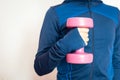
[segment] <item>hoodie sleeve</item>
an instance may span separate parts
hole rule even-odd
[[[84,46],[85,44],[78,32],[77,28],[71,29],[62,39],[58,39],[60,38],[60,31],[62,31],[58,28],[60,28],[58,18],[54,9],[54,8],[51,7],[47,12],[44,20],[40,36],[39,43],[38,51],[37,52],[34,63],[34,68],[37,74],[41,76],[51,72],[59,63],[64,57],[65,59],[65,55],[69,52],[76,50]]]
[[[114,79],[112,80],[120,80],[120,11],[119,14],[119,24],[116,30],[116,36],[114,48],[113,60],[114,74]]]

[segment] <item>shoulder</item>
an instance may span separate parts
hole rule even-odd
[[[116,12],[120,12],[119,11],[118,7],[110,5],[103,3],[102,6],[103,8],[111,11],[112,13],[112,11]]]
[[[119,23],[118,17],[120,14],[120,12],[118,8],[114,6],[103,3],[99,6],[99,7],[95,9],[97,12],[111,19],[117,24]]]

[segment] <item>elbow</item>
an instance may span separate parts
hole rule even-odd
[[[43,67],[42,68],[38,65],[40,64],[37,64],[37,61],[34,65],[34,69],[37,74],[37,75],[42,76],[51,72],[53,70],[49,70]]]
[[[41,72],[41,68],[37,60],[35,60],[34,63],[34,69],[37,74],[38,75],[40,76],[45,75]]]
[[[34,69],[37,74],[37,75],[42,76],[51,72],[52,72],[51,68],[50,70],[47,63],[43,62],[40,62],[45,60],[41,60],[41,58],[36,59],[38,58],[36,58],[34,62]]]

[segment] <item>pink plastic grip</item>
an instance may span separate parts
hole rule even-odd
[[[68,28],[78,27],[83,28],[93,28],[93,19],[89,18],[84,17],[86,18],[82,17],[71,17],[73,18],[68,18],[67,20],[67,24],[66,24]]]
[[[93,61],[93,54],[84,52],[85,53],[71,53],[67,54],[66,59],[68,63],[77,64],[86,64],[94,62]]]

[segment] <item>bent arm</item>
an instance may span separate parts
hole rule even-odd
[[[58,26],[57,18],[52,8],[50,8],[47,12],[45,16],[45,17],[42,27],[40,36],[38,50],[35,58],[34,65],[35,70],[37,74],[41,76],[42,75],[46,74],[52,71],[54,68],[50,68],[51,64],[53,67],[56,66],[58,64],[57,61],[54,61],[50,58],[53,53],[55,57],[58,56],[60,56],[62,59],[64,56],[65,55],[60,55],[62,52],[58,49],[57,51],[57,48],[56,43],[59,37],[58,28],[59,24]]]
[[[39,46],[34,63],[34,67],[37,74],[41,76],[45,74],[50,73],[59,63],[64,57],[65,59],[65,55],[69,52],[76,50],[84,46],[85,44],[78,32],[77,28],[75,28],[71,30],[61,39],[60,38],[60,31],[62,31],[58,28],[60,28],[59,24],[58,19],[55,12],[53,8],[50,8],[47,13],[45,17],[41,32],[39,42]]]

